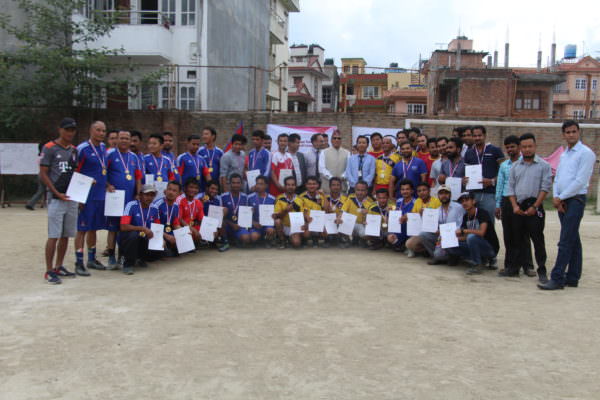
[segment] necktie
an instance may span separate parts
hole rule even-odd
[[[319,168],[320,150],[317,150],[316,153],[316,176],[318,177],[320,176],[319,169]]]
[[[359,168],[358,166],[359,172],[359,177],[362,178],[363,161],[364,155],[359,155]]]

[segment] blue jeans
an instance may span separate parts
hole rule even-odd
[[[559,217],[561,225],[560,237],[558,245],[558,253],[554,267],[551,273],[551,279],[556,282],[562,285],[566,283],[577,283],[581,277],[582,269],[582,246],[579,233],[579,226],[584,213],[586,198],[584,195],[579,195],[566,200],[566,213],[559,213]]]
[[[486,193],[482,191],[474,191],[475,195],[476,205],[478,208],[486,210],[490,217],[493,223],[495,223],[495,208],[496,210],[495,193]]]
[[[482,258],[491,259],[497,256],[493,248],[484,238],[474,234],[468,234],[466,241],[459,241],[459,247],[446,249],[448,253],[472,261],[474,265],[482,265]]]

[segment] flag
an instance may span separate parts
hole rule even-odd
[[[244,130],[243,121],[240,121],[236,129],[235,134],[245,135],[244,134]],[[230,138],[224,150],[224,153],[229,152],[227,151],[231,150],[232,144],[231,138]]]

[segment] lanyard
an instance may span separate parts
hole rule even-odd
[[[404,177],[406,180],[407,176],[407,171],[409,171],[411,166],[414,159],[414,157],[411,157],[410,161],[407,166],[406,162],[403,160],[402,159],[403,171]]]
[[[388,211],[387,206],[383,209],[386,211],[382,213],[381,205],[380,207],[379,205],[377,206],[379,214],[382,216],[382,222],[384,222],[385,223],[389,210]]]
[[[359,201],[357,197],[354,197],[353,199],[355,203],[359,209],[363,209],[364,207],[363,208],[364,199],[361,201]]]
[[[100,156],[100,155],[93,144],[92,144],[91,140],[87,140],[90,145],[94,153],[95,153],[98,158],[100,164],[105,175],[106,167],[106,166],[104,158]]]
[[[200,175],[199,166],[199,162],[197,162],[196,157],[196,156],[190,153],[187,153],[190,155],[191,159],[193,162],[195,167],[196,175],[198,176]]]
[[[456,164],[454,168],[452,168],[452,161],[450,160],[450,177],[454,177],[455,172],[458,167],[460,163],[460,158],[459,160]]]
[[[288,200],[287,195],[284,198],[284,200],[289,204],[291,204],[295,202],[297,196],[295,194],[294,197],[290,200]]]
[[[447,218],[449,213],[449,209],[448,211],[444,211],[444,206],[442,206],[440,207],[441,219],[440,224],[443,224],[447,222]]]
[[[171,210],[169,210],[169,205],[165,201],[167,219],[166,221],[166,225],[168,226],[171,225],[172,214],[173,208],[174,210],[174,206],[175,205],[171,206]]]
[[[161,160],[160,166],[159,167],[158,162],[155,156],[152,153],[152,157],[154,161],[157,168],[157,172],[156,173],[157,175],[161,175],[162,174],[162,170],[164,162],[164,157],[161,156],[160,158]]]
[[[229,193],[229,194],[232,204],[233,205],[235,206],[233,210],[233,214],[236,215],[237,215],[237,213],[239,206],[241,202],[241,194],[238,194],[238,200],[237,205],[235,202],[231,193]]]
[[[216,155],[216,149],[217,148],[213,149],[212,156],[210,151],[206,146],[206,151],[208,155],[210,158],[209,163],[209,167],[212,168],[214,156]]]
[[[120,151],[117,148],[117,153],[123,164],[125,174],[129,174],[129,152],[127,152],[127,161],[126,163],[122,156]]]
[[[138,203],[141,213],[142,225],[143,227],[147,227],[146,225],[146,221],[149,216],[150,212],[150,207],[148,207],[148,211],[145,217],[144,214],[143,208],[140,201],[138,199]]]
[[[259,195],[258,196],[258,192],[257,194],[258,204],[261,205],[265,204],[266,200],[268,198],[268,194],[267,196],[266,192],[264,198]],[[261,200],[262,198],[262,202]]]
[[[256,150],[250,155],[251,163],[250,169],[253,170],[255,169],[255,167],[259,153],[260,150]],[[255,157],[252,157],[253,156]]]
[[[484,154],[487,148],[487,143],[484,147],[480,158],[480,154],[477,149],[477,146],[474,146],[474,148],[478,161],[479,164],[482,164],[484,157],[485,154]]]
[[[468,218],[467,225],[469,229],[475,229],[475,225],[478,211],[477,207],[475,210],[475,216],[472,218]]]
[[[333,205],[333,208],[336,208],[340,206],[341,204],[340,197],[339,195],[337,199],[333,199],[333,197],[329,196],[329,202],[332,207]]]

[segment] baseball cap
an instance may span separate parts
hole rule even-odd
[[[78,127],[77,126],[76,121],[72,118],[67,118],[69,117],[65,118],[60,122],[60,123],[59,127],[63,129],[74,128]]]
[[[445,191],[449,193],[451,193],[451,190],[449,186],[445,185],[440,185],[438,188],[438,194],[441,191]]]
[[[153,184],[143,184],[141,188],[141,193],[146,193],[157,192],[157,190]]]
[[[460,202],[464,199],[474,199],[475,197],[473,193],[467,192],[462,192],[457,200],[459,202]]]

